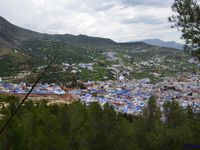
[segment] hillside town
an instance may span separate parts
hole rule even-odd
[[[63,95],[67,94],[76,96],[78,100],[80,100],[83,104],[88,105],[93,102],[98,102],[102,106],[107,103],[108,103],[118,112],[125,114],[134,115],[138,115],[142,113],[143,109],[147,107],[148,101],[154,95],[157,99],[157,104],[160,108],[162,112],[163,108],[163,104],[167,101],[176,100],[183,108],[187,108],[188,106],[192,107],[193,111],[198,112],[200,111],[200,75],[186,73],[175,77],[165,77],[160,83],[152,84],[149,78],[145,78],[140,80],[135,79],[131,80],[126,79],[124,76],[120,76],[118,80],[99,81],[95,82],[93,81],[83,82],[85,89],[76,88],[72,89],[68,89],[56,84],[43,84],[41,83],[36,85],[31,94],[39,97],[45,95]],[[7,94],[13,94],[17,95],[26,94],[31,90],[32,84],[28,83],[23,83],[18,84],[6,83],[0,80],[0,93]]]

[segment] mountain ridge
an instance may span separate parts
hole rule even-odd
[[[123,75],[129,70],[130,72],[126,74],[131,78],[143,75],[137,72],[141,70],[141,67],[145,74],[149,74],[145,72],[149,70],[154,71],[158,69],[151,66],[144,66],[144,61],[157,61],[156,58],[164,63],[163,59],[169,60],[175,57],[179,60],[186,57],[182,52],[172,48],[161,47],[147,44],[141,41],[137,42],[116,42],[109,38],[93,37],[81,34],[77,35],[67,34],[49,34],[36,32],[16,26],[1,17],[0,20],[0,76],[7,80],[16,82],[25,81],[31,82],[35,81],[36,74],[41,72],[41,68],[45,66],[55,57],[57,58],[51,68],[46,78],[41,81],[43,82],[54,83],[61,83],[65,82],[67,86],[71,81],[80,80],[92,80],[99,81],[107,79],[116,79],[117,77],[115,73],[116,69],[124,70]],[[92,67],[88,70],[86,67],[81,68],[82,64]],[[113,70],[113,65],[118,67]],[[25,72],[26,76],[21,76]]]
[[[37,32],[14,25],[4,18],[0,16],[0,43],[9,47],[18,47],[23,44],[22,43],[35,38],[54,39],[56,39],[68,41],[72,43],[75,42],[83,43],[87,44],[89,41],[89,43],[106,44],[106,43],[110,44],[114,44],[118,43],[116,42],[111,39],[107,38],[95,37],[79,34],[80,35],[64,34],[53,34],[41,33]]]
[[[9,47],[11,46],[11,47],[15,46],[16,47],[20,45],[23,41],[29,40],[35,37],[40,37],[45,34],[41,34],[37,32],[22,28],[11,23],[4,18],[0,16],[0,42],[4,44]]]
[[[52,41],[50,40],[56,41],[60,41],[68,45],[71,45],[77,47],[88,47],[93,48],[100,47],[104,47],[108,46],[113,47],[130,46],[128,47],[141,46],[156,46],[172,48],[178,49],[182,49],[183,45],[176,45],[179,44],[172,41],[166,42],[165,42],[158,39],[149,39],[141,41],[131,42],[117,42],[109,38],[95,37],[81,34],[77,35],[69,34],[68,33],[64,34],[54,34],[42,33],[23,28],[13,24],[1,16],[0,17],[0,46],[2,45],[7,47],[10,48],[15,48],[20,49],[23,47],[24,43],[26,43],[32,40],[38,39],[39,40],[43,40]]]
[[[164,47],[172,48],[182,50],[184,49],[184,45],[173,41],[165,41],[158,39],[146,39],[141,41],[144,42],[148,44],[157,46]]]

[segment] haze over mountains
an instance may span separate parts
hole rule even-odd
[[[68,34],[45,34],[36,32],[16,26],[9,22],[7,20],[0,16],[0,43],[9,47],[17,47],[21,45],[22,45],[23,42],[29,41],[29,40],[38,38],[41,39],[58,39],[62,41],[64,41],[68,43],[74,43],[81,44],[79,43],[86,44],[92,44],[90,43],[97,44],[112,44],[110,45],[117,43],[113,41],[114,40],[104,38],[92,37],[84,35],[77,35],[79,36]]]
[[[110,39],[97,37],[92,37],[84,35],[60,34],[48,34],[40,33],[26,29],[14,25],[2,17],[0,15],[0,41],[1,45],[4,45],[8,47],[17,47],[19,48],[25,42],[35,39],[43,39],[58,40],[74,46],[79,46],[83,47],[92,46],[121,46],[126,45],[124,46],[138,44],[138,42],[124,43],[118,43]],[[165,42],[158,39],[149,39],[139,42],[139,43],[143,45],[150,44],[150,45],[154,45],[162,47],[166,47],[178,49],[183,49],[183,45],[181,44],[176,43],[172,41],[170,42]],[[145,42],[143,43],[140,42]]]
[[[144,42],[151,45],[154,45],[162,47],[167,47],[176,49],[183,50],[184,49],[184,45],[179,43],[177,43],[173,41],[163,41],[159,39],[144,39],[146,40],[141,40]]]

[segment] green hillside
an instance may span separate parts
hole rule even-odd
[[[10,77],[3,80],[6,80],[19,82],[20,81],[28,81],[33,82],[36,77],[55,56],[56,60],[52,68],[48,73],[46,78],[42,80],[45,82],[59,82],[57,83],[65,82],[66,84],[71,80],[81,80],[85,81],[92,80],[96,81],[101,80],[115,79],[124,74],[128,79],[150,77],[154,81],[160,80],[160,77],[154,77],[152,73],[160,74],[161,77],[168,76],[172,76],[183,71],[191,72],[200,70],[196,66],[188,63],[188,61],[191,57],[190,53],[181,51],[175,49],[159,47],[146,44],[147,43],[140,42],[118,43],[110,39],[104,38],[85,36],[87,35],[74,35],[68,34],[58,35],[42,34],[18,27],[10,23],[0,16],[0,77]]]

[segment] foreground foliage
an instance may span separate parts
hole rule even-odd
[[[174,15],[169,18],[169,21],[174,23],[174,26],[172,27],[177,27],[182,33],[182,34],[181,38],[185,40],[186,44],[186,49],[191,50],[198,50],[194,52],[194,55],[200,58],[200,5],[199,0],[174,0],[174,2],[172,6],[172,9],[174,13]]]
[[[103,109],[96,103],[93,103],[87,107],[78,102],[68,105],[59,106],[57,105],[47,106],[47,102],[36,102],[28,101],[17,114],[7,128],[0,137],[0,149],[7,150],[20,150],[24,149],[35,150],[73,150],[125,150],[142,149],[146,150],[157,149],[183,149],[184,144],[199,144],[200,138],[200,114],[196,114],[192,113],[191,109],[183,110],[176,102],[166,103],[164,106],[165,122],[161,121],[161,115],[160,110],[156,107],[155,100],[152,98],[149,102],[149,106],[145,111],[143,116],[137,117],[124,116],[121,114],[116,114],[114,110],[108,105],[106,104]],[[8,117],[18,105],[19,99],[15,97],[5,97],[1,96],[0,100],[9,102],[9,107],[2,109],[0,113],[5,115],[4,119],[0,119],[0,125],[1,127]]]

